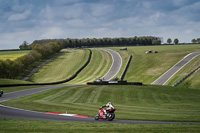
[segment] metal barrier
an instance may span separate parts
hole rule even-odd
[[[129,59],[125,68],[120,78],[120,81],[124,81],[123,80],[127,71],[132,58],[132,55],[130,55]]]

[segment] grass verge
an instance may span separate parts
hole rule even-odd
[[[160,132],[164,133],[175,132],[199,132],[200,130],[200,129],[199,125],[188,125],[180,124],[182,125],[175,124],[177,125],[166,124],[168,125],[162,124],[163,125],[159,124],[154,125],[148,124],[123,124],[103,123],[90,123],[70,122],[50,121],[27,120],[10,119],[0,118],[0,126],[1,132],[18,132],[22,133],[33,132],[61,132],[79,132],[84,133],[105,132],[131,132],[138,133],[145,132],[152,133],[150,132],[156,133],[160,133]]]
[[[0,83],[1,85],[6,84],[24,84],[33,83],[31,82],[21,80],[11,79],[0,79]]]

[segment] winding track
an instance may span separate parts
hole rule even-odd
[[[0,118],[8,118],[23,119],[40,120],[57,121],[61,121],[80,122],[87,122],[114,123],[123,123],[142,124],[200,124],[200,122],[169,122],[151,121],[141,121],[125,120],[121,120],[105,121],[103,120],[95,121],[94,118],[81,118],[77,117],[63,116],[51,114],[48,114],[39,112],[31,111],[20,109],[4,106],[0,104]],[[1,102],[29,95],[39,92],[51,89],[67,86],[74,86],[72,85],[61,85],[59,86],[44,87],[40,87],[38,88],[25,90],[14,92],[4,94],[3,97],[0,98],[0,102]],[[115,60],[115,56],[113,56],[113,60]]]
[[[163,85],[174,75],[182,68],[187,64],[193,59],[197,56],[200,55],[200,52],[193,52],[195,53],[191,53],[186,56],[176,64],[167,71],[156,80],[151,84],[155,85]]]
[[[121,67],[122,63],[122,59],[120,55],[116,51],[108,49],[101,49],[104,50],[111,54],[113,61],[112,65],[110,69],[107,73],[107,74],[102,77],[103,80],[106,81],[111,80],[119,71]]]

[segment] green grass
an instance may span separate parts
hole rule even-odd
[[[142,133],[140,132],[157,133],[161,133],[184,132],[199,132],[200,130],[200,126],[198,125],[187,125],[183,124],[179,125],[178,124],[174,125],[170,124],[154,124],[156,125],[148,124],[124,124],[104,123],[98,123],[70,122],[50,121],[29,120],[25,120],[11,119],[0,118],[0,128],[2,133],[7,132],[18,132],[22,133],[33,132],[50,132],[48,133],[54,132],[52,133],[59,132],[74,132],[88,133],[101,132],[127,132]]]
[[[1,85],[4,84],[26,84],[31,83],[31,82],[19,80],[11,79],[0,79],[0,83]]]
[[[113,49],[118,51],[122,56],[122,58],[126,60],[129,56],[132,53],[133,57],[126,75],[124,80],[136,82],[142,82],[145,84],[150,84],[171,67],[183,58],[183,57],[192,52],[195,52],[200,50],[200,45],[172,45],[166,46],[168,45],[165,45],[161,46],[149,46],[131,47],[127,47],[128,49],[126,54],[125,51],[120,51],[120,47],[112,48]],[[149,50],[158,51],[158,53],[144,54],[146,53],[144,52]]]
[[[112,58],[110,54],[105,51],[97,49],[91,49],[92,51],[92,57],[90,62],[86,68],[81,71],[77,77],[73,80],[67,83],[68,84],[83,84],[87,82],[91,82],[96,80],[97,79],[102,77],[107,73],[111,66],[112,62]]]
[[[87,50],[67,50],[67,53],[66,53],[62,55],[50,62],[45,65],[38,70],[38,72],[33,75],[29,80],[33,82],[40,83],[44,83],[59,81],[66,79],[70,77],[79,69],[80,69],[87,60],[89,55],[89,51]]]
[[[192,89],[187,89],[177,88],[162,86],[102,86],[87,86],[83,85],[79,86],[64,87],[50,90],[17,99],[12,100],[3,102],[4,105],[31,110],[42,112],[48,111],[55,112],[65,113],[67,111],[68,113],[86,115],[94,117],[97,112],[99,107],[106,103],[110,101],[113,103],[116,108],[116,119],[138,120],[173,121],[200,121],[200,105],[199,100],[200,90]]]

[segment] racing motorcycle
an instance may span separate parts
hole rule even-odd
[[[0,94],[0,98],[3,94],[3,91],[1,89]]]
[[[99,108],[99,113],[95,116],[95,120],[97,120],[101,119],[111,121],[115,118],[115,114],[114,113],[116,109],[111,108],[110,110],[107,110],[107,114],[104,114],[104,109],[103,108]]]

